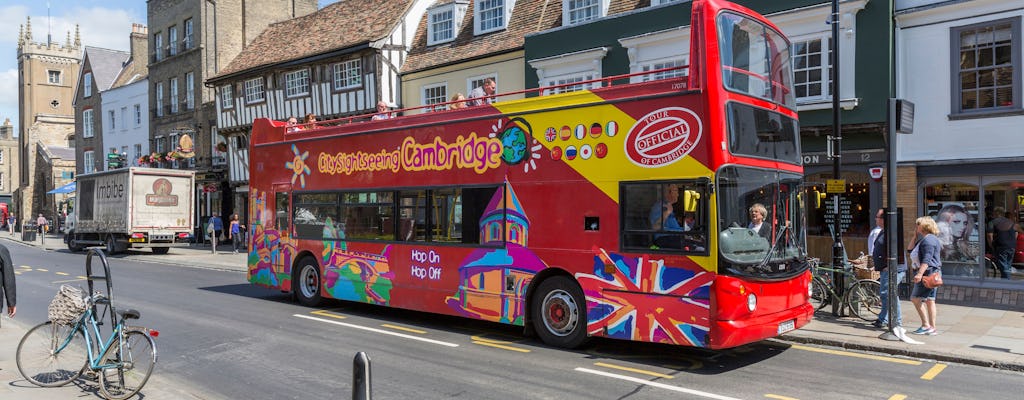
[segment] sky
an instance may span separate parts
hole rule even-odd
[[[125,51],[129,50],[129,37],[132,23],[147,24],[146,0],[0,0],[0,124],[5,118],[10,118],[15,134],[19,133],[18,120],[17,64],[17,42],[19,27],[24,25],[27,17],[31,15],[33,42],[46,42],[48,29],[52,36],[53,41],[61,45],[65,44],[68,32],[74,37],[75,25],[78,24],[82,45]],[[319,0],[320,7],[333,3],[340,0]]]

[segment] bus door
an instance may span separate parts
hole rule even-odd
[[[272,229],[276,229],[282,244],[288,241],[293,236],[291,221],[291,184],[275,184],[273,187],[273,207],[274,213]],[[275,271],[287,272],[291,267],[285,264],[286,261],[282,254],[278,253],[276,257],[272,257],[271,262]]]

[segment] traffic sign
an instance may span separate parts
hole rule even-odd
[[[844,179],[827,179],[826,182],[826,193],[833,194],[840,194],[846,192],[846,184]]]

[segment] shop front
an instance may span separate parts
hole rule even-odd
[[[917,167],[917,189],[919,215],[926,215],[935,219],[940,230],[939,238],[942,244],[941,258],[943,263],[943,272],[948,284],[976,288],[1024,291],[1024,246],[1016,245],[1010,268],[1001,268],[987,235],[994,232],[993,220],[1007,215],[995,215],[996,210],[1005,212],[1013,223],[1019,223],[1024,217],[1024,172],[1019,163],[978,164]]]

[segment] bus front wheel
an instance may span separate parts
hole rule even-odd
[[[292,287],[299,303],[306,306],[313,307],[318,305],[322,300],[320,292],[321,286],[319,267],[315,260],[309,257],[304,257],[298,264],[293,280]]]
[[[581,288],[571,279],[564,276],[555,276],[541,282],[534,295],[531,305],[533,322],[535,330],[544,343],[553,346],[565,348],[575,348],[583,344],[587,340],[586,329],[586,304]]]

